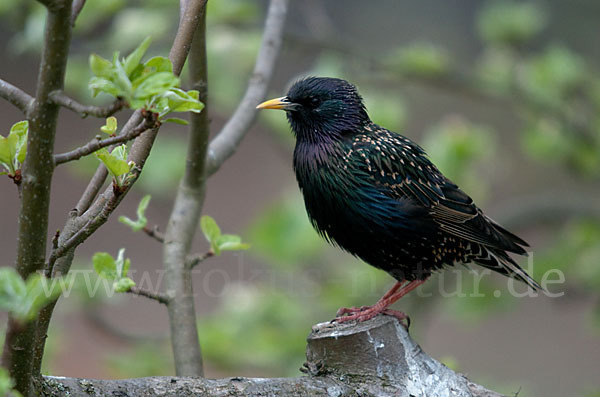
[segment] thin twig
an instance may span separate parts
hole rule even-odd
[[[86,0],[74,0],[72,6],[71,18],[70,21],[72,26],[74,27],[75,25],[76,20],[79,15],[85,4]]]
[[[150,228],[146,226],[142,230],[150,237],[161,243],[164,243],[164,234],[162,233],[158,230],[158,226],[154,226],[151,230]]]
[[[101,140],[97,139],[91,141],[85,145],[71,151],[65,153],[54,155],[54,164],[57,165],[65,163],[70,161],[77,160],[94,152],[100,149],[111,145],[125,142],[133,139],[149,129],[151,125],[149,120],[145,119],[142,123],[132,130],[125,134]]]
[[[4,80],[0,79],[0,96],[6,100],[10,103],[14,105],[19,109],[27,116],[33,104],[34,98],[29,95],[22,90],[15,86],[9,83]]]
[[[89,115],[100,118],[105,118],[110,116],[122,109],[126,104],[126,102],[120,99],[115,100],[112,104],[102,107],[98,106],[84,105],[69,97],[61,90],[55,91],[50,94],[50,99],[56,104],[78,113],[84,118]]]
[[[262,42],[256,61],[253,73],[244,96],[233,115],[214,139],[210,143],[207,159],[207,171],[210,176],[217,171],[220,167],[235,151],[256,117],[257,112],[255,108],[266,95],[267,88],[273,74],[274,66],[281,47],[286,15],[288,7],[288,0],[271,0],[267,14]]]
[[[160,303],[168,305],[170,301],[167,295],[160,293],[156,293],[136,286],[132,286],[127,292],[133,294],[149,298],[155,300]]]
[[[207,259],[212,257],[215,255],[213,251],[211,250],[201,254],[196,254],[188,258],[186,262],[187,266],[191,269]]]

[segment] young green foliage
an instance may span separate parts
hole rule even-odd
[[[199,94],[196,90],[185,91],[180,89],[180,79],[174,75],[171,61],[164,57],[154,57],[142,64],[142,59],[150,45],[151,39],[147,37],[131,54],[124,59],[120,58],[118,52],[114,53],[112,62],[95,54],[90,55],[90,67],[95,76],[88,82],[94,97],[101,92],[124,99],[132,109],[144,109],[158,114],[158,120],[164,122],[172,122],[185,125],[186,120],[175,118],[163,119],[169,112],[200,112],[204,106],[198,99]]]
[[[58,297],[62,291],[61,286],[65,283],[55,282],[56,280],[49,284],[45,277],[37,273],[32,275],[25,282],[13,268],[2,268],[0,271],[0,310],[4,310],[9,312],[19,321],[24,322],[28,322],[36,318],[39,311],[47,304]]]
[[[231,251],[242,250],[246,250],[251,246],[246,243],[242,243],[240,236],[228,234],[221,234],[221,230],[213,218],[209,216],[201,216],[200,225],[205,237],[211,246],[211,251],[216,255],[220,255],[221,251],[229,250]]]
[[[117,259],[115,259],[109,254],[105,252],[97,252],[92,258],[94,269],[99,276],[105,279],[114,281],[113,286],[115,292],[127,292],[131,287],[135,286],[135,282],[127,276],[131,263],[129,258],[125,259],[124,256],[125,249],[121,248],[118,253]]]
[[[117,119],[113,116],[106,118],[106,124],[100,128],[102,132],[107,133],[105,134],[111,135],[115,134],[115,133],[117,129]]]
[[[494,44],[501,44],[514,45],[521,44],[533,38],[544,29],[546,22],[546,16],[542,9],[535,3],[510,1],[494,1],[487,4],[483,9],[477,20],[477,26],[481,36],[487,41]]]
[[[145,216],[145,212],[149,204],[152,195],[147,195],[142,198],[139,204],[137,210],[137,215],[138,219],[134,221],[126,216],[120,216],[118,221],[130,227],[135,232],[136,232],[144,228],[147,224],[147,219]]]
[[[111,175],[112,175],[118,186],[122,186],[128,174],[135,165],[133,162],[127,162],[128,151],[127,146],[124,144],[117,147],[110,152],[105,147],[95,152],[94,151],[94,156],[100,160],[104,164]]]
[[[387,62],[391,68],[395,69],[404,74],[427,78],[435,78],[443,76],[449,72],[450,61],[446,53],[440,48],[434,45],[427,43],[415,43],[408,47],[399,49],[388,58]]]
[[[23,163],[25,159],[27,147],[28,121],[26,120],[15,123],[11,128],[8,137],[0,136],[0,162],[7,171],[0,172],[0,176],[7,174],[13,176]]]

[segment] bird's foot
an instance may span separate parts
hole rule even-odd
[[[372,306],[364,306],[359,308],[355,307],[347,308],[340,308],[337,312],[337,317],[331,321],[341,323],[355,320],[358,322],[366,321],[380,314],[390,315],[397,318],[404,327],[408,329],[410,325],[410,317],[404,313],[400,311],[389,309],[383,306],[376,305]]]
[[[352,314],[359,313],[368,309],[372,307],[370,306],[364,306],[360,307],[351,307],[349,308],[343,307],[337,310],[336,316],[339,317],[343,316],[347,314]]]

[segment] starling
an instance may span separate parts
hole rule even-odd
[[[309,77],[294,83],[286,96],[261,103],[257,109],[284,109],[296,139],[293,166],[311,224],[327,241],[358,257],[367,263],[390,274],[398,281],[375,305],[340,309],[336,321],[365,321],[382,312],[407,320],[405,313],[389,310],[388,306],[425,282],[432,272],[457,264],[475,263],[507,276],[520,280],[536,290],[542,288],[507,253],[526,255],[527,243],[486,216],[458,186],[443,175],[429,159],[423,149],[407,138],[384,128],[371,121],[356,87],[347,81],[335,78]]]

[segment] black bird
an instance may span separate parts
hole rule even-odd
[[[380,313],[392,314],[402,319],[408,318],[404,313],[388,310],[388,306],[426,281],[432,272],[456,264],[476,263],[506,276],[521,280],[536,290],[542,288],[507,253],[526,255],[527,243],[486,216],[458,186],[443,175],[429,159],[423,149],[407,138],[371,122],[357,88],[347,81],[335,78],[309,77],[294,83],[286,96],[261,103],[257,109],[284,109],[296,139],[293,164],[298,183],[303,194],[307,213],[315,229],[328,241],[393,276],[398,282],[375,305],[358,308],[341,308],[336,321],[366,320]]]

